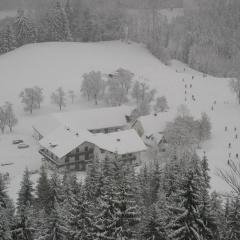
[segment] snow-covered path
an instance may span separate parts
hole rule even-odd
[[[212,139],[206,143],[200,153],[206,151],[210,164],[212,180],[212,188],[222,192],[227,189],[226,184],[214,174],[217,168],[225,168],[229,155],[228,142],[232,143],[231,153],[233,157],[240,149],[240,138],[234,140],[234,128],[236,127],[240,137],[240,107],[237,103],[234,95],[230,92],[227,79],[216,78],[208,76],[204,78],[202,74],[191,69],[177,61],[173,61],[171,66],[166,66],[153,56],[142,46],[138,44],[125,44],[118,41],[111,42],[89,43],[45,43],[28,45],[0,57],[0,106],[5,100],[11,101],[14,105],[19,117],[19,123],[13,135],[0,135],[0,163],[12,162],[16,164],[5,168],[0,167],[0,171],[9,171],[14,178],[10,185],[10,195],[15,198],[23,170],[27,166],[32,169],[38,168],[40,164],[40,156],[37,152],[37,147],[31,137],[31,126],[38,117],[53,111],[58,111],[55,106],[50,105],[50,93],[61,85],[66,91],[73,89],[79,94],[82,74],[92,70],[99,70],[106,74],[120,67],[128,69],[135,73],[136,77],[140,76],[148,79],[151,86],[158,90],[158,96],[165,95],[171,108],[177,108],[181,103],[186,103],[194,116],[199,117],[203,111],[209,115],[213,126]],[[35,85],[44,88],[45,101],[40,112],[36,111],[32,117],[23,112],[18,93],[25,87],[30,87]],[[22,138],[31,145],[30,149],[19,151],[10,142],[16,138]],[[94,106],[81,100],[76,105],[67,107],[66,110],[84,108]],[[228,131],[223,130],[228,125]],[[196,100],[191,99],[193,94]]]

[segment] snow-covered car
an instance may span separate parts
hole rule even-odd
[[[22,143],[18,145],[18,148],[21,149],[28,148],[29,146],[29,145]]]
[[[23,140],[19,139],[17,140],[13,140],[12,144],[18,144],[23,143]]]

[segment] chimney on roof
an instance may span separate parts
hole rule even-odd
[[[120,142],[121,141],[118,137],[117,141]]]

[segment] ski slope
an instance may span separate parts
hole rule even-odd
[[[205,150],[208,157],[211,170],[211,184],[213,190],[222,191],[228,190],[226,184],[215,174],[217,168],[226,168],[230,151],[233,160],[238,150],[240,156],[240,138],[234,139],[235,134],[234,130],[235,126],[240,137],[240,108],[237,103],[235,97],[230,91],[228,85],[229,80],[207,76],[205,79],[202,74],[189,68],[178,61],[172,61],[172,66],[166,66],[148,52],[141,44],[126,44],[118,41],[90,43],[44,43],[27,45],[5,55],[0,56],[0,106],[7,100],[13,103],[19,119],[19,123],[13,134],[0,135],[0,163],[13,163],[13,165],[3,167],[0,165],[0,172],[9,172],[11,180],[9,187],[9,193],[15,200],[24,169],[27,165],[32,170],[38,169],[41,164],[41,158],[37,151],[37,145],[31,136],[32,132],[31,126],[39,117],[51,112],[58,111],[57,107],[50,104],[50,94],[61,85],[66,90],[75,90],[80,95],[81,78],[82,74],[92,70],[109,73],[120,67],[128,69],[135,73],[136,77],[147,78],[150,85],[157,90],[159,96],[163,95],[167,97],[170,108],[175,109],[182,103],[186,103],[194,116],[199,117],[203,111],[209,115],[213,126],[212,139],[204,144],[203,149],[198,151],[201,156]],[[44,88],[45,99],[41,109],[34,112],[32,116],[24,112],[19,97],[20,91],[26,87],[30,87],[36,85]],[[69,104],[65,110],[79,109],[95,107],[92,103],[88,103],[80,97],[74,105]],[[12,140],[20,138],[30,145],[29,149],[20,150],[11,144]],[[227,149],[230,142],[232,149]],[[228,125],[228,131],[223,130]],[[192,94],[196,100],[192,101]],[[214,110],[210,109],[214,104]]]

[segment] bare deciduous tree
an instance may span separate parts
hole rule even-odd
[[[66,102],[65,93],[61,87],[60,87],[53,93],[52,93],[51,97],[52,103],[58,105],[61,112],[61,110],[63,109],[61,108],[66,106]]]
[[[5,109],[6,120],[6,124],[9,128],[10,132],[12,132],[13,128],[18,122],[18,121],[14,113],[12,105],[10,102],[6,102],[4,107]]]
[[[105,87],[105,83],[103,79],[102,80],[102,75],[100,71],[92,71],[83,75],[83,80],[81,90],[85,96],[86,94],[89,101],[91,97],[93,100],[94,98],[95,104],[98,104],[98,101],[101,96],[103,92]]]
[[[21,95],[19,95],[22,100],[22,103],[26,104],[25,105],[24,109],[25,111],[29,111],[32,115],[33,110],[39,107],[38,102],[36,97],[36,93],[34,88],[26,88],[19,94]]]
[[[238,196],[240,193],[240,162],[238,159],[237,162],[235,162],[232,160],[228,160],[228,170],[224,170],[226,171],[219,169],[218,172],[218,176],[220,176],[231,188]]]
[[[69,93],[69,96],[71,100],[72,104],[74,103],[75,99],[76,96],[74,91],[72,90],[71,90],[67,93]]]

